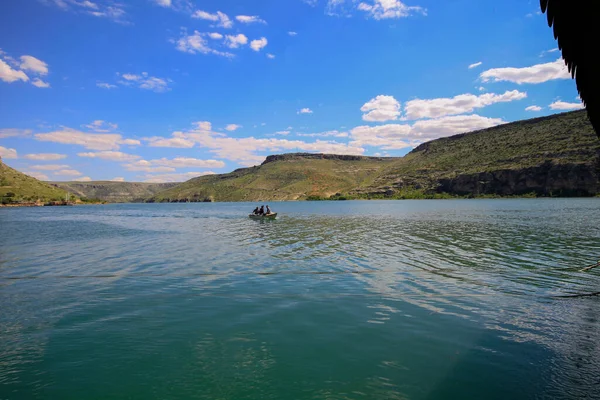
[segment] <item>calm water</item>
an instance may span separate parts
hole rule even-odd
[[[578,270],[600,259],[600,199],[270,203],[281,218],[271,222],[250,221],[246,216],[255,204],[162,204],[0,209],[0,399],[487,399],[600,398],[600,297],[567,298],[563,296],[600,291],[600,268],[583,273]]]

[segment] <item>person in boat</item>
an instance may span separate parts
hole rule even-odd
[[[268,215],[272,214],[272,212],[268,204],[266,207],[266,215]]]
[[[258,215],[259,213],[259,208],[258,206],[253,210],[252,214],[254,215]]]
[[[259,214],[257,215],[265,215],[264,205],[262,206],[261,207],[259,211]]]

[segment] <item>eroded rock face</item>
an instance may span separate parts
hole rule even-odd
[[[321,159],[332,160],[349,161],[372,160],[384,161],[385,160],[390,160],[391,158],[374,157],[351,155],[320,154],[306,153],[288,153],[290,154],[273,155],[267,156],[265,160],[262,165],[272,162],[279,161],[283,161],[305,159]]]
[[[520,195],[528,193],[533,193],[544,196],[592,196],[600,193],[600,165],[578,164],[555,164],[548,162],[539,166],[515,170],[502,170],[462,175],[449,179],[440,179],[437,191],[461,195],[471,194],[476,195],[490,194],[503,195]]]

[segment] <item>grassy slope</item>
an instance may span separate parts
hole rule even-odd
[[[558,164],[585,164],[592,165],[597,162],[600,155],[600,142],[587,118],[585,111],[577,111],[511,123],[483,130],[440,139],[422,144],[405,156],[381,171],[371,187],[389,185],[400,179],[411,181],[430,181],[442,178],[452,178],[459,175],[510,169],[520,169],[538,166],[547,162]],[[370,187],[363,187],[367,192]]]
[[[216,201],[231,201],[286,200],[303,199],[310,195],[326,197],[336,193],[363,193],[376,192],[401,180],[409,183],[416,182],[427,188],[427,182],[433,182],[441,178],[449,178],[464,174],[511,169],[520,169],[537,166],[549,162],[556,164],[586,164],[593,168],[598,162],[600,151],[600,142],[593,131],[584,110],[512,123],[480,131],[439,139],[423,144],[404,157],[386,160],[352,161],[318,160],[312,159],[278,161],[228,174],[196,178],[156,195],[153,201],[212,198]]]
[[[600,142],[586,116],[585,110],[553,116],[521,121],[479,131],[431,141],[416,148],[392,167],[397,171],[408,173],[420,170],[426,170],[446,176],[503,169],[519,169],[539,165],[547,161],[558,163],[587,163],[593,161],[600,149]]]
[[[91,182],[50,182],[50,183],[81,197],[92,199],[98,199],[111,202],[126,202],[146,199],[163,190],[169,189],[179,183],[147,183],[125,182],[101,181],[93,181]]]
[[[199,177],[156,195],[152,201],[161,201],[181,199],[201,199],[210,198],[216,201],[256,201],[269,199],[278,200],[290,200],[303,199],[310,195],[321,195],[328,196],[340,192],[347,192],[355,187],[371,183],[374,176],[384,165],[389,165],[393,159],[383,161],[374,159],[366,159],[358,161],[349,161],[318,159],[295,159],[268,163],[260,166],[235,171],[229,174]]]
[[[8,166],[0,161],[0,197],[4,197],[8,193],[14,193],[13,201],[34,201],[38,199],[43,201],[56,200],[65,200],[66,192],[62,190],[24,174]]]

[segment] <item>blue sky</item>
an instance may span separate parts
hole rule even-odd
[[[6,0],[0,4],[0,155],[7,164],[44,180],[72,180],[181,181],[203,174],[227,172],[240,167],[259,164],[266,155],[298,151],[391,156],[403,155],[424,141],[517,120],[582,108],[574,84],[562,63],[551,32],[539,10],[538,1],[424,0],[121,0]]]

